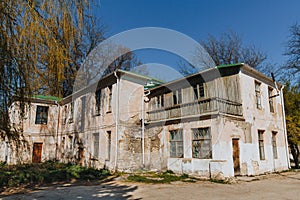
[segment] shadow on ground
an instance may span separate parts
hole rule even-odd
[[[39,187],[38,189],[28,192],[25,194],[17,194],[6,196],[2,195],[0,198],[2,200],[11,199],[16,200],[23,199],[27,200],[32,199],[73,199],[98,199],[100,198],[105,200],[122,199],[132,199],[132,194],[138,187],[136,186],[123,184],[119,184],[115,182],[105,182],[107,183],[102,183],[98,185],[84,186],[74,186],[67,184],[57,186],[43,187]]]

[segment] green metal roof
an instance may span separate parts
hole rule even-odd
[[[220,65],[216,66],[217,69],[226,68],[234,67],[243,65],[245,63],[236,63],[234,64],[228,64]]]
[[[35,95],[31,98],[46,100],[55,101],[60,101],[62,98],[57,97],[53,96],[49,96],[39,95]]]

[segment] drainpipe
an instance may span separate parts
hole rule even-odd
[[[143,94],[142,97],[142,165],[144,169],[145,166],[145,97],[147,97],[150,93],[150,92],[149,90],[147,94]]]
[[[57,120],[56,135],[56,141],[55,156],[55,161],[59,160],[58,159],[58,134],[59,130],[60,116],[60,107],[57,101],[55,101],[56,106],[57,104],[58,110],[58,116]]]
[[[284,106],[283,91],[284,86],[282,86],[280,90],[280,92],[281,96],[280,94],[282,109],[282,114],[283,124],[284,128],[283,126],[284,132],[285,142],[287,161],[288,166],[289,170],[291,168],[290,165],[289,157],[288,146],[287,134],[286,125],[285,111]]]
[[[116,94],[116,110],[115,108],[116,112],[116,116],[115,129],[116,134],[115,145],[115,164],[114,162],[115,171],[117,171],[117,167],[118,153],[118,140],[119,124],[119,77],[117,75],[116,71],[114,71],[114,76],[116,77],[117,81],[117,86],[116,84],[117,89]]]

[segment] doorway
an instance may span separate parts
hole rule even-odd
[[[237,176],[235,175],[240,175],[240,158],[239,143],[239,139],[237,138],[233,138],[232,141],[232,145],[233,153],[232,151],[233,159],[234,175]]]
[[[41,162],[42,148],[42,143],[34,143],[33,147],[33,151],[32,162],[35,163],[39,163]]]

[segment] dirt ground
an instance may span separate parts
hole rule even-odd
[[[10,199],[14,200],[23,199],[75,199],[106,199],[108,200],[119,199],[185,199],[189,200],[196,199],[241,199],[245,200],[250,199],[300,199],[300,172],[285,172],[287,173],[275,174],[250,178],[246,177],[238,178],[236,183],[230,184],[213,183],[209,181],[200,181],[193,183],[175,182],[171,184],[152,184],[132,183],[121,181],[111,181],[94,185],[88,185],[84,184],[80,185],[73,185],[69,184],[41,187],[23,194],[5,195],[0,195],[0,199],[6,200]]]

